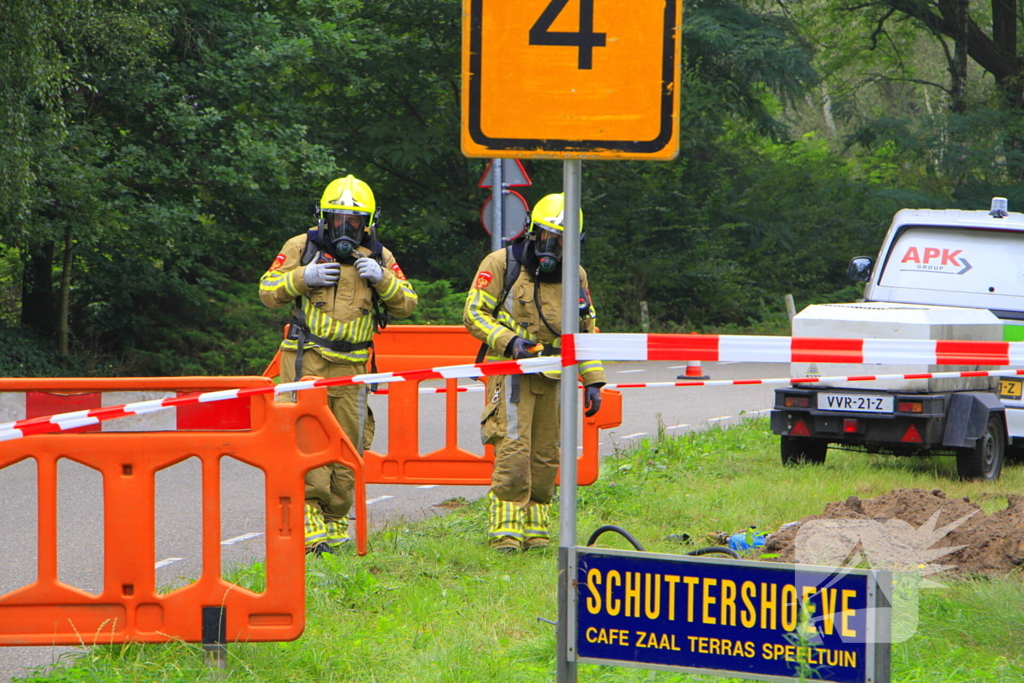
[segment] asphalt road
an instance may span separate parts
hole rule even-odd
[[[670,436],[716,424],[731,424],[745,416],[763,414],[771,407],[773,386],[748,385],[723,387],[624,388],[622,426],[602,432],[601,455],[607,455],[657,434],[659,426]],[[102,588],[102,481],[98,472],[63,459],[58,470],[58,570],[61,581],[96,594]],[[157,550],[155,571],[157,586],[178,587],[201,573],[199,463],[194,457],[157,474]],[[36,548],[35,467],[30,460],[0,470],[0,595],[35,581]],[[263,556],[263,476],[261,471],[229,458],[222,460],[222,570]],[[372,485],[368,489],[368,522],[371,528],[445,513],[440,503],[459,496],[471,501],[487,493],[486,487]],[[51,664],[75,650],[66,647],[0,647],[0,683],[6,683],[11,676],[28,674],[25,668]],[[685,372],[685,365],[677,362],[625,362],[606,364],[609,383],[645,383],[671,381]],[[425,453],[444,445],[444,395],[421,395],[420,448]],[[713,379],[739,379],[787,376],[788,364],[703,363],[703,371]],[[483,395],[470,392],[459,394],[459,446],[474,452],[482,452],[477,428]],[[373,396],[369,401],[378,418],[374,451],[387,452],[386,396]],[[485,521],[481,519],[481,539]]]

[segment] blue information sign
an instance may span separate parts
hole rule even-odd
[[[840,683],[882,683],[888,680],[890,611],[888,607],[889,576],[886,572],[625,551],[576,548],[576,660],[582,662],[716,674],[771,681],[818,680]]]

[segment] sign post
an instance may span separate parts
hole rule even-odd
[[[562,275],[562,334],[573,334],[579,331],[577,286],[579,258],[582,159],[670,160],[678,154],[682,0],[575,0],[463,0],[463,44],[461,146],[466,157],[563,159],[564,208]],[[580,400],[576,386],[577,364],[563,366],[561,388],[561,477],[560,500],[557,681],[573,683],[577,680],[575,609],[577,470],[575,460]],[[493,234],[501,230],[496,217]]]
[[[578,416],[577,364],[563,365],[560,386],[561,411],[560,416],[560,470],[561,480],[559,508],[560,521],[558,561],[559,572],[557,641],[558,645],[557,681],[577,681],[575,655],[575,630],[570,622],[575,611],[576,592],[572,587],[575,574],[575,552],[577,529],[577,471],[576,452]],[[580,260],[580,230],[581,160],[568,158],[563,165],[564,208],[562,274],[562,334],[576,334],[579,330],[579,318],[576,312],[579,307],[578,275]]]
[[[526,201],[519,193],[505,188],[530,186],[532,182],[518,159],[509,160],[515,163],[505,164],[502,159],[495,158],[489,163],[477,186],[484,188],[492,187],[492,196],[485,201],[481,214],[481,220],[485,230],[491,237],[491,251],[498,250],[514,239],[522,232],[526,215],[529,209]]]
[[[503,177],[503,166],[502,159],[498,158],[493,160],[492,165],[493,178],[492,195],[493,224],[495,227],[491,231],[491,250],[496,251],[502,249],[503,224],[503,196],[505,187]]]

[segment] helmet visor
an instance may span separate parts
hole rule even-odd
[[[535,223],[536,231],[536,238],[535,251],[537,256],[542,259],[549,258],[560,262],[563,252],[563,243],[562,234],[547,227],[539,223]]]
[[[333,232],[337,234],[355,238],[358,241],[367,226],[369,215],[362,212],[354,212],[349,210],[331,209],[324,209],[323,211],[325,220],[329,229]]]
[[[346,254],[361,243],[369,218],[368,214],[361,212],[354,212],[350,210],[330,209],[324,209],[323,214],[327,229],[328,239],[341,256]]]

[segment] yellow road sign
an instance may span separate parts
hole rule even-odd
[[[682,18],[682,0],[463,0],[462,151],[468,157],[599,158],[610,159],[672,159],[677,154]]]

